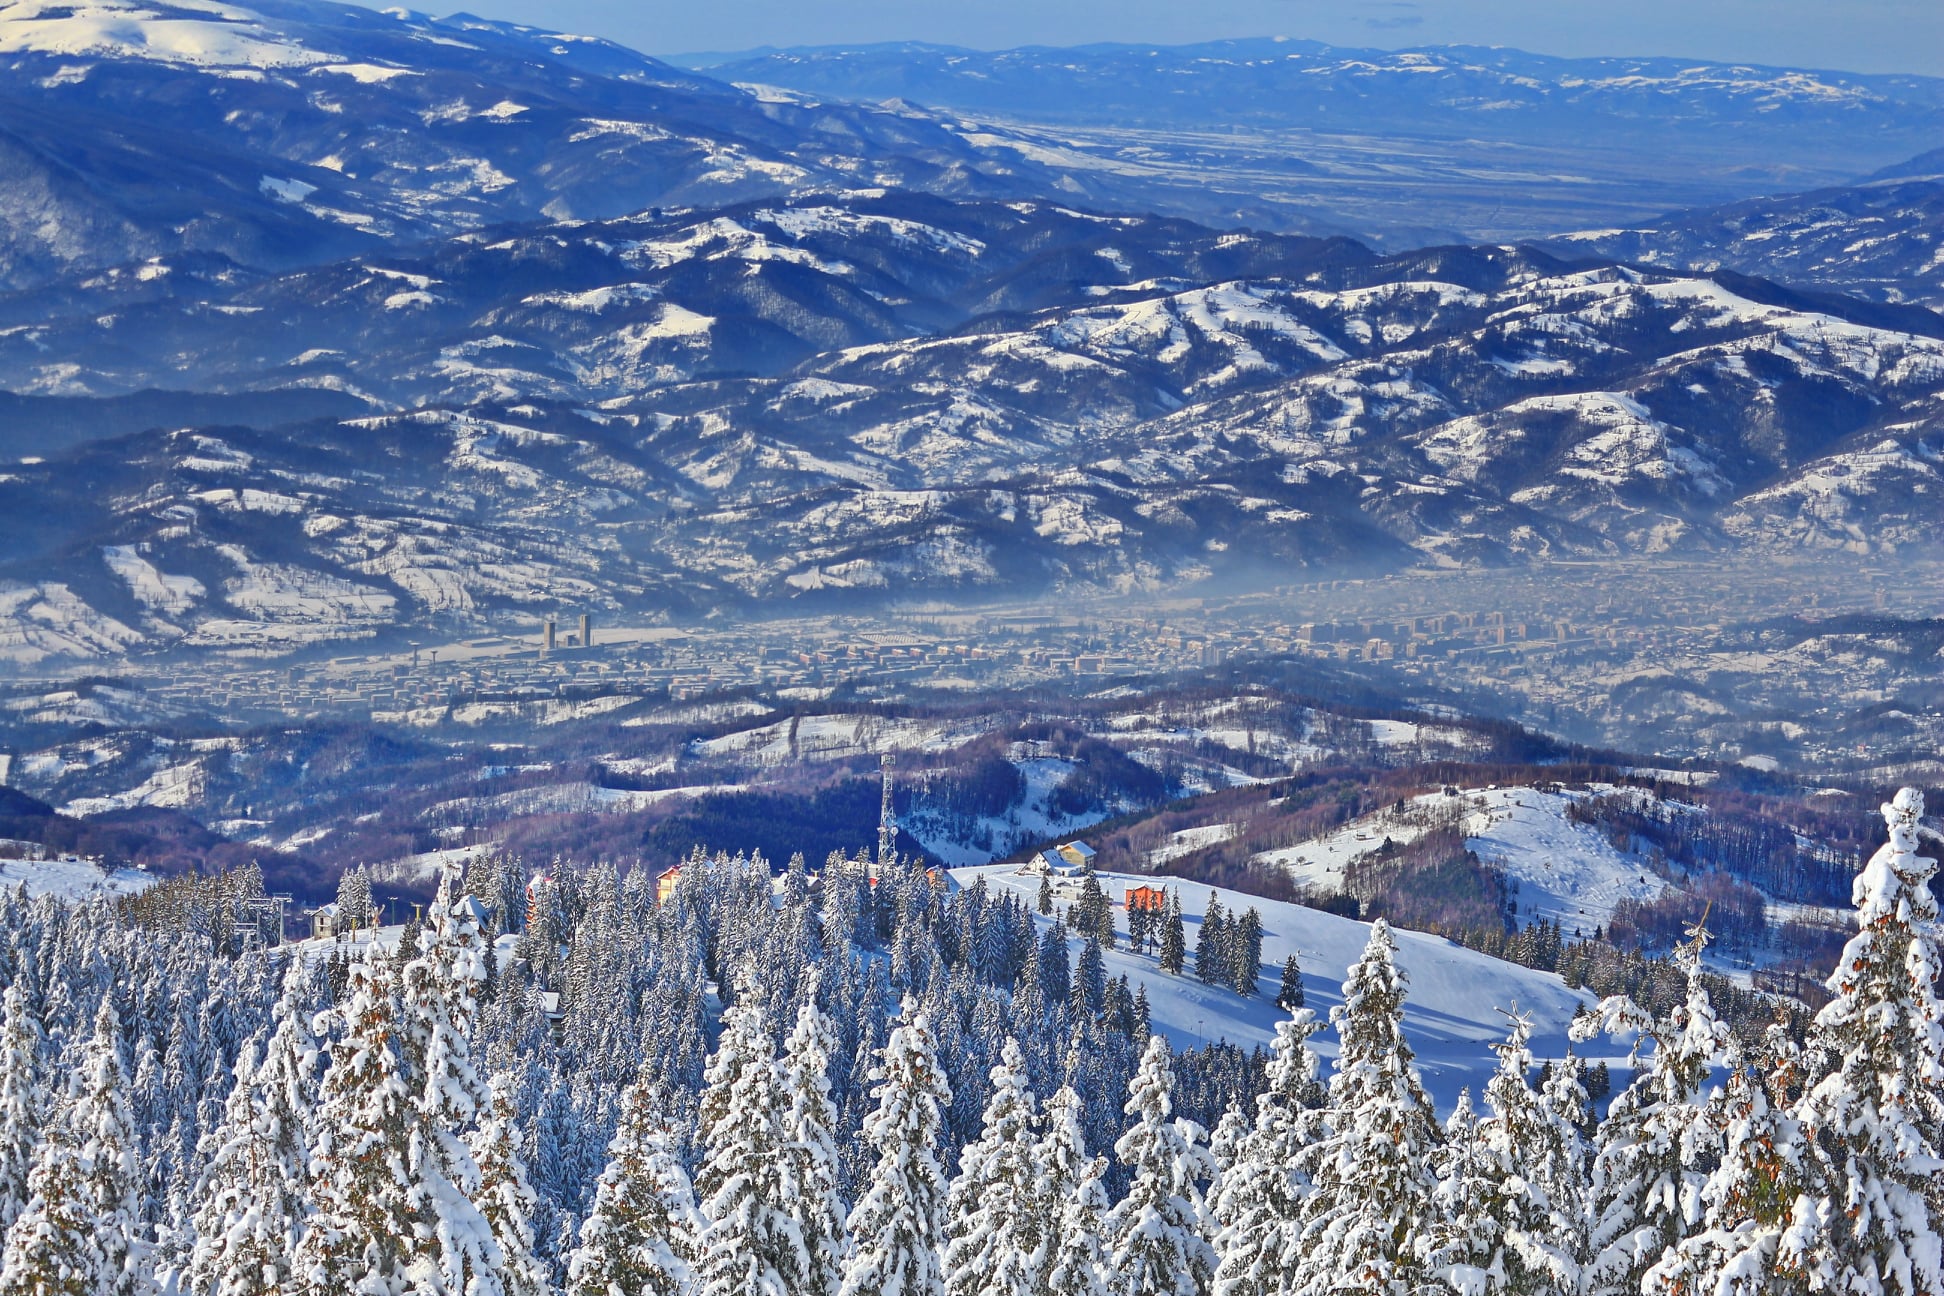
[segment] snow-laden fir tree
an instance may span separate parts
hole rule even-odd
[[[939,1160],[939,1136],[952,1095],[937,1056],[929,1021],[913,999],[906,997],[900,1021],[882,1048],[880,1064],[871,1072],[877,1106],[864,1120],[862,1134],[878,1157],[847,1223],[852,1245],[841,1296],[941,1296],[945,1175]]]
[[[1800,1128],[1778,1100],[1790,1090],[1800,1053],[1780,1026],[1771,1028],[1764,1055],[1754,1063],[1734,1062],[1718,1109],[1723,1123],[1724,1155],[1702,1189],[1703,1218],[1699,1231],[1661,1256],[1647,1274],[1642,1289],[1650,1296],[1784,1296],[1804,1289],[1801,1271],[1777,1264],[1779,1247],[1804,1186],[1804,1145]]]
[[[1278,1025],[1264,1091],[1257,1097],[1255,1120],[1238,1141],[1232,1162],[1211,1194],[1210,1212],[1219,1226],[1214,1241],[1219,1261],[1212,1287],[1215,1296],[1278,1296],[1287,1277],[1286,1255],[1308,1182],[1297,1166],[1304,1149],[1322,1133],[1320,1062],[1307,1041],[1321,1028],[1313,1012],[1299,1007]]]
[[[306,1212],[302,1180],[293,1175],[285,1157],[284,1132],[273,1108],[257,1087],[261,1066],[254,1044],[246,1043],[234,1066],[234,1083],[221,1125],[202,1141],[206,1163],[196,1190],[193,1221],[195,1240],[189,1263],[178,1284],[179,1291],[196,1296],[282,1296],[294,1288],[293,1256],[302,1234]]]
[[[1902,788],[1883,809],[1890,837],[1865,865],[1853,887],[1859,931],[1847,944],[1828,985],[1834,998],[1817,1014],[1805,1052],[1804,1091],[1793,1114],[1810,1140],[1806,1191],[1794,1207],[1779,1263],[1817,1291],[1897,1296],[1944,1292],[1944,1158],[1944,1000],[1940,1000],[1940,974],[1944,974],[1937,901],[1930,887],[1937,862],[1916,853],[1923,799],[1915,789]]]
[[[990,1071],[991,1096],[984,1109],[982,1135],[962,1151],[959,1173],[950,1188],[947,1200],[948,1237],[944,1265],[947,1296],[1031,1296],[1038,1287],[1047,1236],[1041,1198],[1041,1170],[1035,1154],[1036,1107],[1027,1082],[1024,1055],[1015,1039],[1008,1037],[1002,1046],[1000,1063]]]
[[[4,999],[4,1015],[0,1017],[0,1239],[24,1210],[29,1196],[28,1184],[45,1117],[45,1098],[40,1072],[41,1032],[18,985],[8,985]]]
[[[406,1133],[407,1165],[441,1289],[457,1296],[499,1296],[502,1260],[491,1229],[473,1201],[480,1191],[480,1173],[465,1137],[487,1104],[486,1087],[471,1057],[478,987],[484,976],[485,947],[476,903],[456,891],[453,872],[443,873],[419,940],[419,953],[403,971],[402,1010],[408,1057],[418,1061],[420,1073],[406,1077],[415,1090]]]
[[[1384,919],[1373,922],[1367,947],[1343,984],[1343,1003],[1331,1011],[1339,1038],[1337,1065],[1329,1085],[1329,1131],[1307,1148],[1299,1162],[1311,1183],[1286,1260],[1291,1269],[1288,1291],[1308,1296],[1351,1290],[1378,1296],[1405,1296],[1422,1291],[1432,1278],[1426,1254],[1436,1216],[1434,1163],[1442,1135],[1402,1029],[1407,980],[1395,962],[1396,944]]]
[[[416,1277],[430,1277],[423,1263],[417,1190],[411,1172],[408,1145],[413,1103],[400,1069],[396,1012],[391,993],[392,961],[375,942],[350,968],[344,997],[330,1015],[336,1039],[321,1083],[310,1160],[311,1221],[296,1253],[297,1292],[305,1296],[398,1296]]]
[[[1070,1085],[1063,1085],[1044,1106],[1045,1130],[1039,1153],[1039,1213],[1049,1230],[1034,1296],[1109,1296],[1109,1277],[1102,1235],[1109,1203],[1103,1181],[1106,1168],[1105,1158],[1088,1156],[1080,1120],[1081,1098]]]
[[[1305,999],[1298,956],[1292,953],[1285,961],[1282,969],[1276,1003],[1284,1012],[1292,1012],[1304,1006]]]
[[[704,1155],[695,1180],[705,1225],[697,1268],[698,1288],[706,1296],[789,1296],[799,1291],[811,1267],[790,1206],[796,1195],[792,1159],[786,1153],[783,1125],[785,1116],[769,1027],[759,999],[750,992],[725,1011],[718,1050],[708,1064],[700,1109],[700,1137]]]
[[[1161,922],[1158,961],[1161,971],[1179,976],[1185,968],[1185,939],[1183,919],[1179,899],[1175,891],[1170,887]]]
[[[1514,1012],[1507,1040],[1495,1048],[1500,1063],[1484,1091],[1489,1113],[1468,1133],[1469,1146],[1448,1159],[1439,1190],[1444,1220],[1438,1231],[1438,1259],[1453,1289],[1467,1296],[1564,1296],[1578,1287],[1579,1258],[1570,1241],[1579,1227],[1577,1194],[1556,1201],[1535,1172],[1535,1167],[1570,1165],[1578,1130],[1566,1128],[1528,1078],[1534,1064],[1529,1048],[1531,1018]]]
[[[501,1071],[490,1079],[488,1105],[469,1143],[480,1178],[475,1204],[488,1226],[501,1258],[498,1279],[505,1296],[546,1296],[550,1287],[545,1267],[535,1254],[534,1219],[537,1203],[520,1150],[521,1136],[515,1120],[516,1077]]]
[[[28,1179],[28,1201],[8,1231],[0,1271],[0,1294],[7,1296],[100,1296],[114,1279],[99,1238],[86,1161],[79,1137],[64,1121],[50,1120]]]
[[[1231,945],[1231,923],[1221,903],[1219,894],[1211,893],[1198,933],[1195,955],[1196,976],[1207,984],[1227,984],[1232,982]]]
[[[1725,1060],[1730,1032],[1717,1017],[1702,979],[1702,955],[1709,937],[1698,923],[1676,951],[1676,963],[1686,974],[1687,997],[1666,1021],[1657,1020],[1625,996],[1612,996],[1571,1028],[1575,1039],[1587,1039],[1601,1031],[1633,1035],[1636,1078],[1614,1101],[1599,1129],[1588,1200],[1587,1260],[1580,1280],[1586,1296],[1637,1296],[1648,1269],[1700,1227],[1700,1188],[1720,1159],[1721,1137],[1709,1084],[1712,1070]],[[1640,1048],[1650,1041],[1653,1047],[1645,1067],[1638,1067]]]
[[[1163,1036],[1150,1036],[1123,1110],[1134,1121],[1115,1146],[1115,1154],[1131,1179],[1127,1193],[1105,1222],[1112,1287],[1117,1296],[1201,1296],[1209,1289],[1217,1258],[1204,1232],[1199,1184],[1214,1174],[1214,1161],[1202,1144],[1203,1130],[1192,1121],[1173,1118],[1173,1076],[1170,1050]]]
[[[354,931],[365,927],[373,921],[374,913],[370,874],[363,866],[345,870],[340,880],[336,898],[339,926],[346,931]]]
[[[78,1138],[97,1242],[104,1261],[102,1284],[93,1296],[143,1296],[154,1289],[149,1245],[145,1239],[137,1197],[139,1143],[127,1096],[128,1084],[121,1058],[120,1020],[110,998],[104,995],[95,1016],[94,1030],[73,1077],[69,1100],[61,1117]]]
[[[848,1240],[845,1230],[848,1209],[842,1196],[843,1161],[838,1142],[837,1112],[830,1098],[829,1069],[840,1045],[834,1024],[816,1003],[818,984],[814,973],[785,1048],[781,1071],[785,1149],[792,1165],[793,1191],[785,1207],[793,1218],[808,1267],[801,1281],[800,1296],[835,1296],[841,1284]]]
[[[609,1147],[609,1160],[597,1183],[593,1203],[568,1264],[567,1296],[689,1296],[696,1290],[693,1270],[703,1223],[677,1152],[675,1135],[658,1111],[647,1081],[639,1079],[622,1093],[619,1122]]]

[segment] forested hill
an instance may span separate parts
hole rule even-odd
[[[921,870],[835,859],[815,880],[798,859],[778,880],[761,860],[693,857],[663,890],[644,870],[529,878],[524,868],[480,869],[469,896],[448,876],[424,921],[382,939],[238,952],[227,888],[185,880],[122,902],[77,906],[0,894],[0,1219],[6,1220],[0,1292],[486,1294],[971,1293],[1178,1296],[1274,1290],[1322,1296],[1353,1280],[1379,1292],[1680,1292],[1752,1272],[1773,1291],[1868,1271],[1890,1279],[1855,1291],[1929,1293],[1939,1286],[1935,1075],[1944,1062],[1934,862],[1916,855],[1922,799],[1907,789],[1883,809],[1891,832],[1856,884],[1859,928],[1804,1043],[1777,1029],[1750,1047],[1718,1016],[1700,968],[1708,933],[1696,926],[1678,954],[1686,997],[1664,1014],[1613,995],[1574,1022],[1574,1039],[1631,1038],[1640,1067],[1610,1104],[1596,1102],[1577,1057],[1535,1058],[1532,1014],[1511,1007],[1481,1090],[1440,1122],[1415,1064],[1413,987],[1388,924],[1371,924],[1331,1010],[1332,1064],[1302,977],[1282,981],[1283,1017],[1266,1054],[1214,1046],[1178,1052],[1148,1027],[1153,1004],[1103,967],[1104,932],[980,885],[948,892]],[[1179,969],[1187,951],[1177,912],[1163,917],[1158,959]]]

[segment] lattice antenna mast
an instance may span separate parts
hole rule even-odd
[[[878,838],[877,861],[880,874],[889,867],[894,857],[897,827],[893,803],[893,779],[895,759],[893,754],[886,752],[881,757],[882,779],[882,790]]]

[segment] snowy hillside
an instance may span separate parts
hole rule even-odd
[[[1180,898],[1191,950],[1199,922],[1214,895],[1231,914],[1253,907],[1262,914],[1264,975],[1257,996],[1248,999],[1193,978],[1162,973],[1153,957],[1118,949],[1104,954],[1108,971],[1147,989],[1154,1024],[1178,1049],[1222,1039],[1247,1046],[1266,1045],[1285,1013],[1274,1004],[1278,971],[1286,957],[1296,955],[1303,970],[1306,1001],[1321,1014],[1340,1002],[1343,974],[1368,943],[1370,925],[1298,905],[1276,902],[1180,879],[1165,879]],[[1421,933],[1398,930],[1399,963],[1411,980],[1405,1025],[1428,1088],[1446,1110],[1464,1087],[1478,1094],[1491,1071],[1490,1043],[1503,1037],[1506,1024],[1500,1010],[1530,1012],[1534,1018],[1534,1052],[1541,1058],[1563,1055],[1571,1017],[1592,998],[1567,988],[1557,975],[1523,968]],[[953,880],[964,886],[980,879],[1033,901],[1040,879],[1018,873],[1011,865],[954,869]],[[1099,881],[1117,905],[1125,888],[1156,883],[1156,878],[1102,873]],[[1317,1041],[1319,1054],[1333,1058],[1335,1048],[1327,1035]],[[1125,913],[1116,916],[1124,943]]]
[[[72,902],[137,894],[153,885],[157,879],[149,873],[134,869],[105,869],[94,861],[66,855],[47,858],[0,858],[0,885],[8,889],[24,888],[29,897],[53,896]],[[4,845],[32,845],[23,843],[0,843]]]
[[[1466,790],[1455,797],[1436,792],[1413,798],[1402,811],[1386,810],[1360,818],[1320,838],[1256,855],[1256,860],[1286,869],[1294,879],[1326,895],[1342,890],[1346,866],[1381,849],[1386,843],[1407,844],[1434,826],[1454,825],[1462,835],[1466,847],[1515,884],[1519,925],[1538,920],[1557,921],[1566,932],[1588,932],[1609,922],[1615,905],[1622,900],[1648,901],[1662,893],[1666,884],[1649,870],[1646,860],[1616,849],[1606,836],[1591,826],[1572,822],[1566,812],[1572,802],[1613,790],[1596,786],[1576,791],[1515,787]]]

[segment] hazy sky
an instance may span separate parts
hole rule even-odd
[[[651,53],[743,49],[762,44],[791,45],[915,39],[985,48],[1106,41],[1184,42],[1232,36],[1283,35],[1382,47],[1437,43],[1503,44],[1559,55],[1668,55],[1866,71],[1944,74],[1944,0],[1081,0],[606,0],[463,0],[469,12],[608,37]]]

